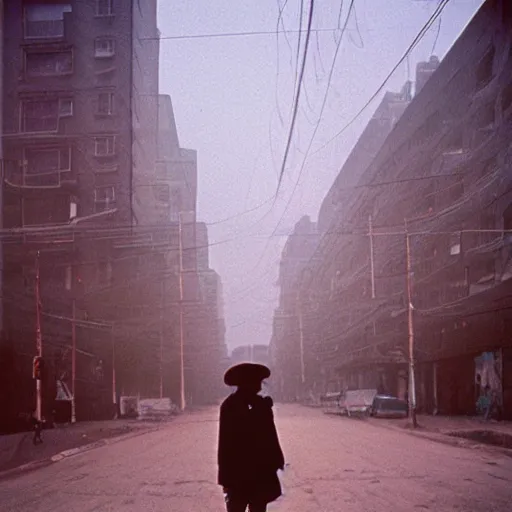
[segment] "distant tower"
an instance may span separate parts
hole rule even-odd
[[[439,65],[439,61],[438,57],[433,55],[430,58],[428,62],[421,62],[417,64],[416,71],[416,85],[415,94],[417,95],[422,89],[430,77],[435,71]]]

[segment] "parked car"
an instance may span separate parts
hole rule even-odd
[[[374,398],[371,409],[371,416],[379,418],[405,418],[408,414],[408,405],[405,401],[393,396],[383,395],[376,395]]]
[[[355,390],[348,390],[345,392],[344,399],[340,405],[344,413],[350,417],[352,416],[357,417],[367,417],[371,412],[374,399],[377,394],[377,389],[357,389]]]
[[[342,402],[343,396],[341,392],[331,392],[321,396],[320,398],[320,402],[324,413],[329,414],[341,414],[342,411],[340,405],[341,400]]]

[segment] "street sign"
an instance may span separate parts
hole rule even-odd
[[[40,356],[35,356],[33,359],[33,379],[38,380],[42,380],[42,379],[44,372],[44,361],[42,357]]]

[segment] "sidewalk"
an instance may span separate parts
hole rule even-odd
[[[123,419],[98,422],[87,422],[57,427],[53,429],[43,430],[42,435],[43,443],[33,446],[33,433],[29,432],[0,436],[0,473],[32,462],[46,460],[64,451],[80,447],[103,440],[121,436],[135,432],[142,432],[159,427],[153,422]]]
[[[512,422],[505,422],[487,421],[482,418],[475,417],[442,416],[418,415],[418,429],[412,429],[409,418],[396,420],[386,419],[370,418],[369,421],[374,424],[402,430],[407,430],[411,433],[440,440],[444,436],[446,440],[451,439],[455,442],[461,440],[458,444],[476,443],[494,446],[506,449],[512,454]]]

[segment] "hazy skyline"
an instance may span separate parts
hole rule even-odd
[[[296,191],[287,207],[300,171],[303,155],[316,126],[340,30],[313,32],[309,50],[302,99],[293,142],[280,194],[275,204],[270,200],[275,191],[290,118],[295,77],[297,32],[275,35],[279,0],[239,1],[220,0],[216,2],[176,0],[159,2],[159,27],[162,34],[160,57],[160,92],[172,97],[181,146],[198,150],[198,218],[209,225],[211,265],[223,279],[228,348],[248,343],[268,343],[271,335],[273,311],[277,304],[278,290],[276,286],[280,255],[287,234],[303,214],[316,221],[319,207],[354,144],[382,97],[382,93],[351,128],[308,160]],[[338,55],[325,110],[312,147],[311,154],[332,138],[368,100],[398,60],[439,3],[426,0],[356,0],[357,25],[353,11]],[[400,67],[383,90],[399,91],[407,79],[414,80],[416,62],[428,59],[432,51],[442,58],[481,4],[483,0],[452,0],[443,12],[440,27],[437,21],[413,52],[409,60]],[[316,3],[313,24],[314,29],[337,29],[341,1]],[[287,31],[296,31],[299,23],[298,1],[288,1],[282,18]],[[273,32],[269,34],[224,37],[174,38],[180,36],[251,32]],[[350,2],[344,2],[341,20],[345,22]]]

